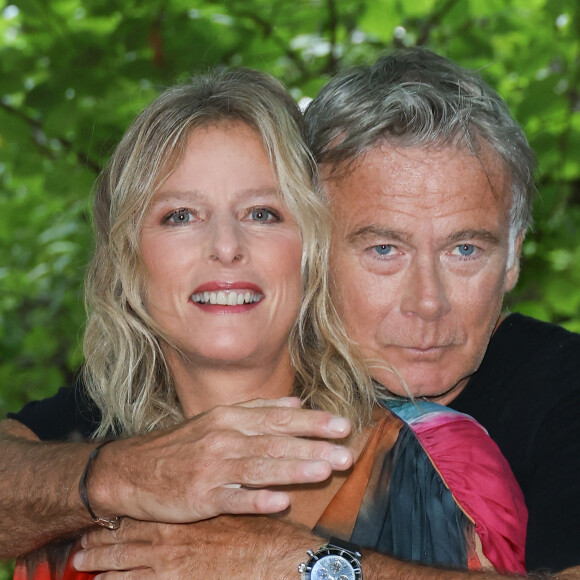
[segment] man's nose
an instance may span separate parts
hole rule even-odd
[[[218,261],[228,265],[237,262],[241,263],[247,259],[247,252],[245,248],[244,237],[244,233],[240,224],[233,216],[215,216],[210,225],[210,231],[207,256],[210,261]]]
[[[450,303],[448,293],[442,273],[435,260],[424,260],[417,263],[406,272],[407,277],[401,304],[401,309],[404,314],[418,317],[426,321],[435,321],[450,311]]]

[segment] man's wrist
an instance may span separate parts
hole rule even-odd
[[[107,528],[111,530],[115,530],[119,528],[121,523],[121,516],[115,516],[112,518],[105,518],[96,515],[92,507],[88,490],[88,482],[93,470],[94,470],[96,461],[101,449],[113,442],[113,440],[105,440],[95,447],[90,453],[80,478],[78,489],[80,498],[83,505],[89,514],[93,522],[99,526]]]
[[[314,580],[318,578],[329,577],[338,577],[347,580],[363,580],[361,564],[362,556],[358,546],[349,542],[331,536],[328,542],[315,551],[313,550],[307,550],[308,560],[300,564],[298,570],[301,575],[302,580]]]
[[[276,518],[271,518],[272,527],[269,536],[276,539],[271,545],[269,557],[264,562],[264,568],[259,578],[266,580],[273,578],[281,580],[300,580],[300,575],[298,569],[299,565],[305,561],[309,549],[316,549],[325,544],[327,540],[315,534],[308,528],[302,525],[284,521]]]
[[[115,464],[123,463],[121,456],[123,452],[123,440],[104,442],[92,450],[91,454],[87,456],[84,466],[85,472],[88,465],[89,470],[86,482],[86,493],[88,497],[91,511],[103,520],[114,520],[117,516],[126,514],[125,503],[119,498],[119,478],[121,474]],[[80,499],[84,509],[94,521],[81,496],[82,473],[77,490],[77,495]],[[94,453],[98,448],[98,456],[90,460],[90,456]]]

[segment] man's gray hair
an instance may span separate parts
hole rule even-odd
[[[338,75],[326,85],[306,110],[307,138],[317,162],[346,167],[381,141],[397,146],[429,147],[446,145],[466,148],[479,158],[482,146],[487,144],[500,159],[511,182],[512,200],[510,211],[510,243],[512,256],[516,236],[525,231],[532,221],[531,212],[535,188],[534,180],[535,156],[521,128],[511,116],[506,103],[477,73],[423,48],[411,48],[398,51],[380,58],[374,65],[354,68]]]

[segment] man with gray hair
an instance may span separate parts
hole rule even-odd
[[[482,80],[481,76],[429,51],[415,47],[380,59],[373,66],[351,70],[330,81],[308,108],[306,116],[310,145],[320,168],[322,184],[331,205],[334,220],[332,265],[335,303],[348,332],[368,358],[389,361],[400,372],[405,384],[395,382],[389,373],[374,376],[396,394],[427,398],[470,414],[483,424],[506,456],[524,492],[529,513],[526,562],[529,570],[560,569],[580,564],[580,535],[576,523],[580,514],[580,426],[574,410],[580,402],[580,336],[516,314],[508,316],[501,312],[503,297],[517,282],[521,244],[531,221],[535,158],[521,129],[512,118],[504,101]]]
[[[485,426],[507,458],[523,490],[529,511],[527,570],[564,570],[580,565],[578,522],[580,518],[580,424],[575,417],[580,400],[580,336],[517,314],[502,314],[503,295],[516,285],[522,241],[532,218],[534,154],[501,98],[474,73],[428,51],[410,48],[385,57],[370,67],[361,67],[335,77],[305,111],[310,144],[320,168],[321,186],[329,201],[334,220],[331,262],[333,300],[349,334],[365,356],[394,365],[400,376],[375,368],[375,378],[393,394],[439,402],[472,415]],[[74,562],[82,569],[133,570],[110,577],[175,578],[205,577],[235,579],[295,578],[306,549],[314,550],[326,540],[305,528],[265,516],[223,516],[188,525],[127,522],[113,535],[106,530],[89,534]],[[431,569],[373,552],[370,544],[362,552],[362,575],[366,578],[463,578],[470,573]],[[14,417],[33,429],[34,423],[24,413]],[[320,436],[331,436],[320,427]],[[492,572],[479,577],[497,577]]]

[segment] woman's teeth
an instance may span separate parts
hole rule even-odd
[[[225,291],[220,291],[204,292],[193,294],[191,298],[193,302],[200,304],[213,304],[231,306],[254,303],[259,301],[263,298],[262,294],[247,290],[229,290]]]

